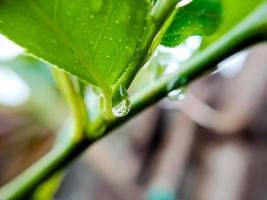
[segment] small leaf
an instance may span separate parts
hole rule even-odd
[[[32,54],[77,76],[86,81],[102,88],[109,88],[116,83],[126,70],[133,57],[136,53],[143,36],[147,21],[147,16],[150,11],[151,2],[147,0],[64,0],[0,0],[0,32],[18,44],[25,48]]]
[[[171,24],[163,37],[161,42],[164,46],[173,47],[178,45],[182,42],[188,37],[192,35],[209,35],[215,32],[218,28],[222,20],[222,15],[223,11],[222,6],[220,0],[194,0],[193,2],[181,8],[177,8],[177,12]]]

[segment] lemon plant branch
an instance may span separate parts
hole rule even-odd
[[[239,24],[222,37],[217,41],[193,57],[190,61],[185,64],[179,72],[174,73],[168,77],[164,77],[153,83],[144,90],[133,96],[132,100],[133,104],[132,110],[127,116],[110,121],[105,132],[101,137],[118,127],[133,116],[142,111],[146,108],[157,102],[168,94],[172,90],[187,84],[211,70],[221,61],[236,52],[244,48],[256,43],[267,40],[267,17],[266,15],[267,5],[266,1],[261,5]],[[35,187],[58,170],[65,166],[73,160],[95,141],[100,138],[91,139],[82,136],[80,140],[72,140],[68,143],[62,143],[57,146],[49,153],[15,180],[3,187],[0,191],[0,200],[8,200],[25,199],[26,195],[30,193]],[[72,91],[74,89],[68,88]]]
[[[86,106],[83,100],[81,95],[75,90],[74,85],[71,80],[69,75],[63,71],[57,68],[54,68],[53,71],[54,76],[58,86],[63,95],[66,102],[69,106],[70,112],[72,116],[73,124],[73,133],[71,137],[72,140],[76,140],[78,141],[82,139],[83,135],[82,135],[86,122],[87,119],[86,114]]]
[[[72,118],[72,126],[65,129],[64,128],[66,140],[62,142],[57,143],[55,147],[51,151],[35,164],[27,170],[20,176],[16,178],[9,184],[0,189],[0,199],[2,200],[25,199],[30,198],[31,194],[36,187],[43,181],[55,172],[59,168],[63,167],[70,160],[75,156],[75,157],[88,146],[90,142],[84,138],[85,134],[84,134],[86,115],[85,111],[86,111],[85,105],[80,95],[76,92],[73,84],[70,78],[70,76],[61,70],[55,68],[53,72],[56,79],[57,83],[69,107]]]
[[[150,22],[147,28],[146,34],[140,47],[140,53],[135,62],[137,62],[140,66],[141,67],[147,60],[152,54],[155,49],[151,46],[155,46],[155,40],[159,39],[156,37],[158,34],[164,27],[166,20],[168,24],[168,20],[175,10],[177,3],[181,1],[179,0],[158,0],[151,10],[149,18],[149,22]],[[125,82],[127,88],[129,87],[133,80],[135,76],[134,76],[138,71],[141,68],[130,68],[130,70],[127,70],[123,78]],[[116,83],[120,85],[120,82]]]

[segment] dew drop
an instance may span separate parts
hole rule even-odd
[[[185,99],[186,97],[186,88],[182,87],[180,88],[172,91],[168,94],[168,98],[173,101],[181,101]]]
[[[95,13],[99,13],[101,11],[104,4],[103,0],[99,0],[95,1],[88,1],[90,9],[93,9],[91,10]]]
[[[58,44],[56,40],[51,40],[51,42],[54,46],[58,46],[56,45]]]
[[[124,85],[120,85],[119,88],[119,94],[121,98],[121,101],[117,104],[114,106],[113,106],[112,110],[113,114],[117,117],[122,117],[128,114],[131,108],[131,101],[129,96],[127,92],[127,90]]]

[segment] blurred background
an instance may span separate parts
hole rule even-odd
[[[156,105],[148,109],[122,127],[92,146],[66,170],[55,175],[49,182],[38,188],[32,198],[38,200],[54,199],[61,200],[202,200],[267,200],[267,194],[267,56],[267,44],[261,44],[245,51],[240,52],[219,64],[216,71],[196,81],[187,87],[171,92],[168,97]],[[64,136],[56,134],[67,120],[68,110],[54,82],[50,72],[51,67],[44,63],[26,55],[22,49],[8,40],[4,36],[0,36],[0,186],[13,178],[49,151],[56,141],[60,140]],[[152,82],[179,69],[180,65],[191,57],[201,47],[201,36],[192,36],[179,46],[175,48],[169,48],[159,47],[150,61],[140,72],[130,89],[131,94],[136,92],[148,82]]]

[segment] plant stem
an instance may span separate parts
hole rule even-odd
[[[113,88],[118,88],[122,81],[124,81],[126,88],[128,88],[132,82],[135,76],[139,70],[145,63],[147,60],[152,54],[153,53],[150,48],[156,36],[162,28],[164,26],[165,22],[173,12],[177,4],[180,0],[158,0],[152,9],[150,14],[149,23],[146,33],[143,39],[143,41],[144,41],[140,47],[140,51],[132,64],[134,66],[139,65],[140,67],[138,68],[129,66],[128,69],[125,73],[122,78],[122,80],[117,82],[116,86]]]
[[[26,199],[25,195],[30,196],[32,192],[39,183],[46,179],[48,174],[52,174],[59,166],[63,166],[66,161],[72,157],[72,154],[78,154],[87,146],[89,141],[83,139],[85,135],[84,131],[85,127],[86,117],[85,111],[86,111],[84,103],[81,98],[79,94],[75,90],[73,84],[70,79],[69,75],[59,69],[54,68],[53,73],[57,82],[58,86],[61,90],[66,101],[69,106],[72,117],[73,122],[72,126],[63,131],[71,131],[71,135],[65,132],[64,136],[67,138],[62,141],[59,141],[53,149],[37,163],[27,170],[20,176],[8,185],[3,187],[0,191],[0,199],[7,200],[12,199]]]
[[[51,175],[58,169],[62,167],[79,154],[90,144],[84,141],[78,143],[74,142],[70,142],[66,144],[60,144],[55,147],[45,156],[39,161],[27,170],[24,173],[9,184],[0,189],[0,200],[7,200],[26,199],[30,196],[35,188],[43,181]]]
[[[73,84],[71,80],[70,81],[70,76],[61,70],[54,67],[53,72],[58,85],[66,101],[69,106],[71,115],[72,115],[73,124],[73,128],[74,128],[72,136],[72,140],[80,141],[83,136],[82,133],[83,133],[86,122],[86,107],[83,101],[81,96],[76,92]]]
[[[110,89],[106,90],[103,90],[103,101],[104,105],[103,106],[104,116],[106,120],[112,120],[114,117],[112,110],[112,90]]]
[[[129,115],[123,118],[118,118],[110,122],[106,131],[105,134],[122,124],[122,123],[164,97],[172,90],[189,83],[196,78],[213,69],[216,65],[218,63],[232,54],[250,45],[267,39],[267,18],[266,14],[267,6],[267,2],[264,3],[242,22],[212,45],[195,56],[187,63],[183,67],[181,71],[177,72],[170,76],[162,78],[134,96],[132,100],[133,106]],[[62,144],[56,147],[42,159],[9,184],[3,187],[0,191],[0,200],[8,200],[25,199],[27,194],[28,194],[39,184],[58,170],[73,160],[92,143],[95,139],[89,140],[85,138],[81,141],[73,140],[66,144]]]
[[[177,4],[180,0],[158,0],[153,8],[151,12],[151,17],[152,15],[153,19],[157,25],[157,27],[159,27],[161,28],[162,26],[171,14],[175,8]]]

